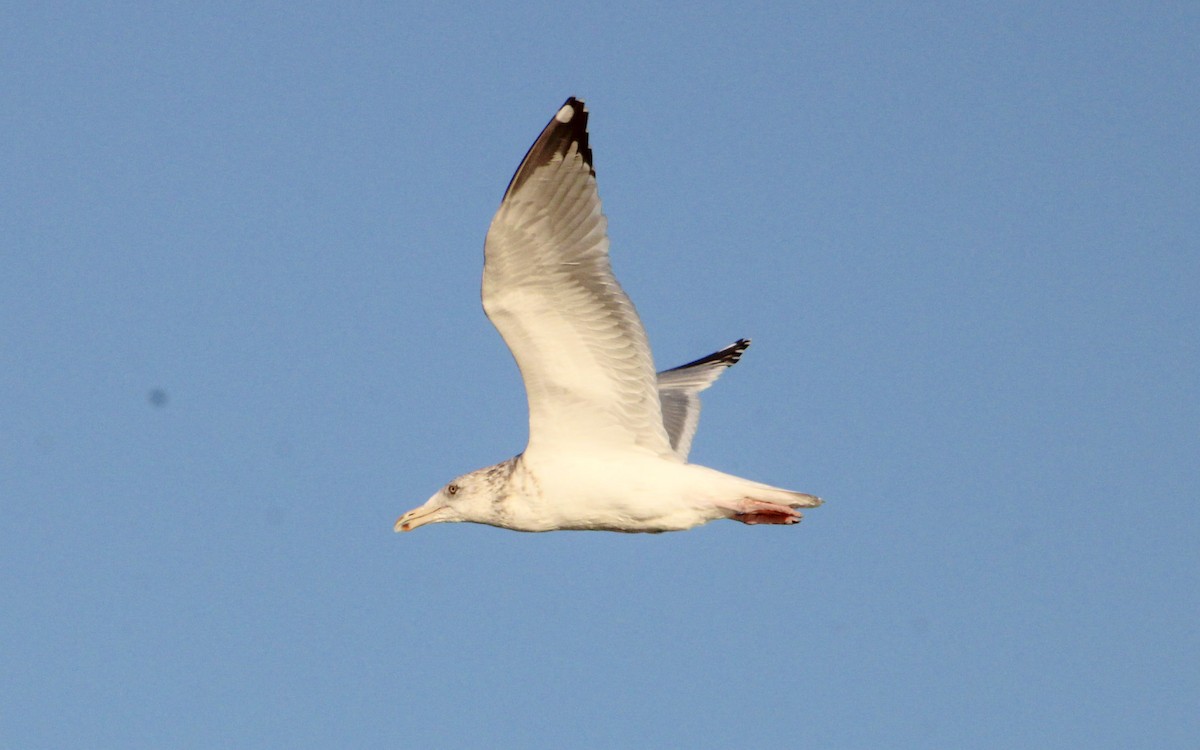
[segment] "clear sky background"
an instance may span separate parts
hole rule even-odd
[[[1200,729],[1200,131],[1200,6],[1195,3],[803,4],[766,3],[74,4],[9,4],[0,31],[0,748],[587,748],[1195,748]],[[478,304],[484,233],[510,175],[541,128],[569,94],[585,98],[617,273],[641,312],[662,369],[752,336],[748,355],[709,392],[692,460],[826,498],[799,527],[749,527],[723,521],[681,534],[519,533],[472,525],[433,526],[398,537],[391,524],[454,476],[522,450],[527,416],[517,368]]]

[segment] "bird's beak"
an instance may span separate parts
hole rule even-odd
[[[421,526],[442,521],[446,514],[447,508],[431,499],[427,503],[400,516],[394,526],[394,532],[410,531]]]

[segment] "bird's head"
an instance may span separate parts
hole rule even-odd
[[[434,523],[472,522],[487,523],[493,511],[492,490],[486,479],[486,470],[479,470],[459,477],[446,484],[424,504],[403,514],[396,522],[394,528],[395,532],[410,531],[421,526]]]

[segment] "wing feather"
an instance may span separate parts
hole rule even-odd
[[[663,423],[652,357],[645,332],[633,305],[613,275],[608,256],[609,244],[587,137],[587,111],[579,100],[571,98],[562,106],[531,147],[513,177],[487,234],[482,292],[484,310],[506,342],[523,375],[530,415],[528,451],[545,451],[581,443],[647,451],[674,457]]]
[[[699,393],[709,387],[728,368],[737,362],[750,344],[750,339],[742,339],[719,351],[684,365],[658,373],[657,380],[664,425],[672,448],[680,459],[686,460],[698,427],[701,405]]]

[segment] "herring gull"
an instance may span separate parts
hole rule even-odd
[[[420,506],[401,515],[394,530],[407,531],[432,523],[473,522],[521,531],[582,530],[653,532],[681,530],[726,517],[747,524],[796,524],[802,516],[798,508],[819,506],[820,498],[724,473],[686,461],[699,418],[699,394],[739,358],[749,344],[745,338],[711,355],[656,374],[646,333],[633,305],[611,272],[605,216],[602,212],[587,134],[588,113],[582,101],[571,97],[559,108],[516,169],[486,236],[482,305],[516,360],[524,382],[530,412],[527,448],[514,458],[456,477]]]

